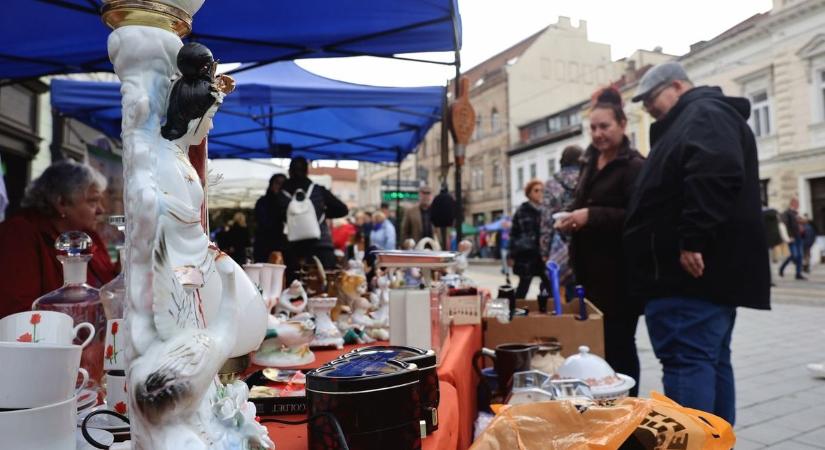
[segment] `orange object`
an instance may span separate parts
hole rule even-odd
[[[449,342],[443,349],[438,370],[439,379],[453,385],[458,392],[459,404],[459,432],[458,449],[464,449],[469,448],[473,440],[473,428],[477,413],[477,392],[478,378],[472,367],[472,358],[474,353],[481,348],[482,334],[481,325],[452,326]]]
[[[650,399],[628,398],[611,407],[594,406],[581,410],[570,401],[556,401],[525,404],[501,408],[492,423],[472,446],[472,450],[512,449],[527,450],[536,449],[573,450],[605,450],[618,448],[632,435],[643,448],[650,450],[662,448],[677,448],[685,450],[730,450],[736,441],[731,425],[722,419],[709,413],[683,407],[660,394],[653,392]]]

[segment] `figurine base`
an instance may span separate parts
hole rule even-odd
[[[343,349],[344,343],[344,339],[341,337],[333,337],[329,338],[316,339],[310,343],[310,348],[325,348],[334,347],[337,349]]]
[[[293,349],[267,349],[267,341],[264,341],[260,350],[253,354],[252,359],[253,364],[266,367],[274,367],[281,368],[299,366],[309,364],[315,361],[315,356],[307,345]]]

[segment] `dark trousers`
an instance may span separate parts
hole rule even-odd
[[[627,314],[621,313],[605,314],[604,321],[605,360],[616,372],[624,374],[634,379],[636,383],[629,393],[630,396],[636,397],[639,391],[640,371],[640,363],[637,350],[635,337],[639,316],[631,311]]]
[[[799,277],[801,276],[803,259],[803,243],[801,239],[798,238],[788,244],[790,253],[790,256],[784,261],[780,267],[780,275],[784,274],[784,271],[786,267],[790,262],[794,263],[796,270],[796,276]]]
[[[550,292],[550,283],[546,273],[541,273],[528,276],[519,275],[519,280],[518,285],[516,291],[516,299],[524,299],[529,289],[531,283],[534,277],[538,276],[541,281],[540,289],[543,288]]]
[[[284,260],[286,267],[286,273],[287,285],[297,278],[297,273],[300,269],[302,264],[313,264],[313,256],[318,258],[325,269],[334,269],[337,264],[333,248],[317,247],[315,242],[298,241],[288,243],[284,255]]]
[[[683,406],[712,413],[728,421],[732,426],[735,422],[735,390],[730,345],[736,314],[735,307],[720,305],[705,300],[692,298],[663,298],[649,301],[645,309],[646,322],[653,349],[663,368],[663,384],[666,395]]]

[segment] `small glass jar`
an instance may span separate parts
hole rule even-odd
[[[78,231],[69,231],[61,234],[55,242],[55,248],[65,254],[56,256],[63,266],[64,282],[63,286],[40,297],[33,302],[32,309],[62,312],[72,317],[75,324],[90,322],[95,327],[95,337],[82,351],[81,366],[89,372],[90,388],[95,389],[100,386],[103,374],[104,339],[107,322],[100,296],[99,290],[86,284],[88,262],[91,258],[92,239],[85,233]],[[81,344],[87,337],[86,330],[80,330],[74,344]]]

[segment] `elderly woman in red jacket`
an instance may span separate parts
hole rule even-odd
[[[60,234],[66,231],[79,230],[89,234],[94,243],[87,273],[87,284],[97,288],[114,278],[116,272],[104,242],[94,230],[99,217],[103,212],[101,201],[106,185],[106,179],[92,167],[65,159],[53,164],[28,186],[20,210],[0,225],[0,273],[4,279],[0,286],[0,317],[31,309],[32,302],[40,296],[63,285],[63,276],[61,264],[56,258],[58,253],[53,244]]]

